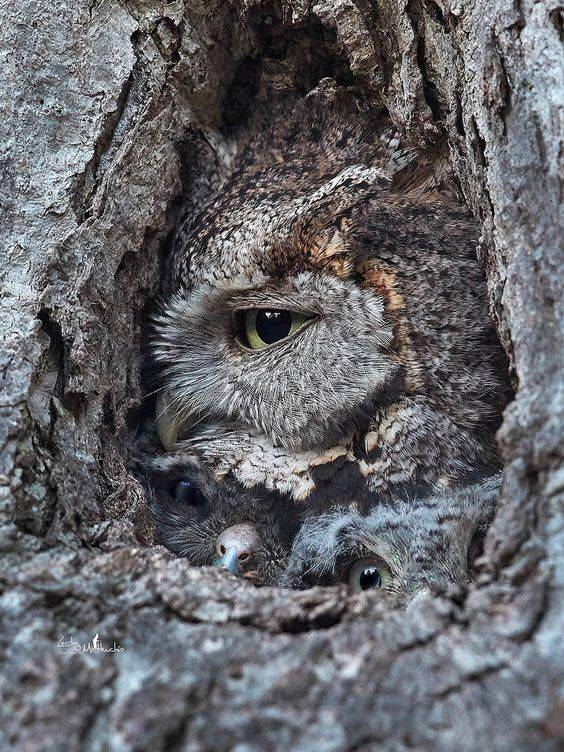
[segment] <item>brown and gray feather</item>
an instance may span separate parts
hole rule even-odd
[[[284,111],[278,111],[241,147],[229,177],[198,216],[181,226],[170,261],[167,290],[155,323],[152,351],[162,396],[158,411],[175,427],[169,451],[210,468],[218,481],[231,478],[243,486],[280,493],[313,509],[352,504],[367,510],[375,500],[429,495],[494,471],[500,466],[494,436],[509,395],[506,360],[489,317],[485,278],[475,253],[480,229],[459,199],[444,165],[410,147],[381,115],[373,112],[344,90],[318,90]],[[258,352],[240,346],[234,322],[236,310],[254,308],[293,309],[311,317],[308,327]]]

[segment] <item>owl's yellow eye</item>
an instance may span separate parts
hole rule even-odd
[[[352,590],[357,591],[382,588],[389,584],[391,580],[391,574],[389,570],[381,560],[376,558],[366,558],[355,561],[349,570],[348,583]]]
[[[279,309],[250,309],[240,312],[240,333],[243,344],[254,350],[262,349],[276,342],[284,339],[296,331],[310,317],[299,312]]]

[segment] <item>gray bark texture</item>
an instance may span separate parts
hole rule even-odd
[[[181,750],[424,751],[477,750],[553,752],[564,744],[563,490],[560,435],[562,423],[562,301],[559,289],[559,163],[562,153],[563,93],[562,53],[563,12],[556,0],[298,0],[291,2],[198,0],[0,0],[1,97],[0,420],[0,750],[150,752]],[[491,310],[510,356],[517,392],[498,435],[506,463],[501,506],[486,539],[482,573],[468,593],[446,593],[416,601],[406,612],[394,610],[374,594],[350,595],[338,587],[300,592],[257,588],[217,570],[193,569],[153,543],[142,485],[127,471],[127,445],[141,411],[141,350],[145,309],[154,294],[172,228],[180,213],[199,205],[198,178],[218,161],[226,125],[261,98],[264,86],[306,88],[326,75],[361,87],[413,138],[447,152],[470,208],[484,225],[480,254],[487,272]],[[218,154],[190,155],[185,138],[189,128],[204,129]],[[107,648],[115,641],[124,651],[85,653],[58,645],[61,638],[87,644],[96,634]]]

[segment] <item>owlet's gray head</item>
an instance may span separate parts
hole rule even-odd
[[[199,566],[220,566],[258,585],[279,584],[288,564],[288,558],[300,521],[294,505],[289,499],[264,490],[246,490],[236,483],[228,480],[219,484],[207,468],[176,457],[168,457],[152,468],[149,501],[155,525],[156,542],[164,545],[176,554]]]
[[[499,477],[494,477],[470,487],[423,500],[414,500],[376,506],[367,517],[345,510],[337,510],[305,521],[296,538],[282,582],[289,587],[306,588],[312,585],[345,582],[354,590],[377,590],[404,606],[419,593],[430,588],[444,588],[452,584],[465,586],[470,580],[474,561],[481,548],[481,542],[494,512],[495,500],[499,486]]]

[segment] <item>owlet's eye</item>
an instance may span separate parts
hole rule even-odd
[[[391,581],[391,573],[380,559],[366,558],[355,561],[350,569],[348,577],[348,583],[351,588],[356,591],[361,591],[372,589],[378,589],[386,586]]]
[[[240,339],[245,346],[255,350],[262,349],[291,335],[305,323],[311,317],[295,311],[276,309],[250,309],[239,312],[238,325]]]
[[[187,479],[182,479],[173,484],[171,490],[171,494],[177,502],[188,506],[197,507],[201,507],[207,504],[207,500],[197,486]]]

